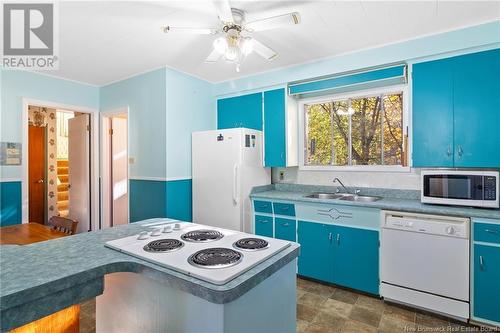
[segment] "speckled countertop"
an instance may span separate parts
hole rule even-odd
[[[218,286],[133,257],[105,247],[104,242],[136,234],[150,228],[144,225],[149,220],[88,233],[71,236],[23,246],[11,245],[0,245],[0,331],[5,331],[29,322],[99,295],[103,292],[103,276],[115,272],[134,272],[144,274],[167,285],[187,292],[213,303],[223,304],[235,300],[282,267],[296,258],[298,254],[299,245],[294,243],[288,248],[224,285]]]
[[[500,219],[500,209],[486,209],[465,207],[424,204],[420,202],[420,191],[410,190],[377,189],[371,188],[359,188],[361,191],[360,195],[373,195],[382,196],[381,200],[373,202],[357,202],[327,199],[322,199],[306,198],[305,195],[315,192],[335,192],[336,187],[328,186],[318,186],[294,184],[276,184],[264,186],[254,188],[250,196],[254,199],[288,201],[308,203],[331,204],[370,207],[388,210],[422,213],[451,216]]]

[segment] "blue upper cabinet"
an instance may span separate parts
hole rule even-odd
[[[455,58],[454,95],[454,131],[455,153],[455,167],[500,167],[500,49],[462,56]]]
[[[413,167],[500,167],[500,132],[497,127],[500,122],[500,78],[500,49],[499,49],[423,63],[413,65]]]
[[[287,165],[286,160],[286,126],[285,115],[286,117],[285,89],[283,88],[264,92],[264,117],[265,139],[265,167],[284,167]]]
[[[453,73],[452,61],[447,59],[442,60],[415,64],[412,71],[413,87],[413,147],[412,154],[414,167],[431,167],[435,166],[448,167],[453,166]]]
[[[237,128],[242,127],[258,130],[262,130],[262,93],[256,93],[245,95],[227,98],[217,100],[217,129]]]
[[[297,107],[297,101],[286,94],[285,88],[271,90],[245,95],[221,99],[217,100],[217,128],[220,129],[244,127],[264,131],[264,165],[267,167],[277,167],[298,166],[298,145],[297,128],[298,124]],[[262,124],[264,118],[264,129]]]

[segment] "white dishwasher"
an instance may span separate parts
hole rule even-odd
[[[469,219],[391,211],[383,211],[381,217],[381,240],[380,251],[381,279],[380,294],[384,299],[425,309],[464,320],[469,319]]]

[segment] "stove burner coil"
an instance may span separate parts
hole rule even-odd
[[[257,238],[244,238],[235,242],[233,245],[236,248],[249,251],[256,250],[260,250],[268,248],[269,245],[267,241],[263,239]]]
[[[191,265],[203,268],[225,268],[233,266],[239,263],[243,259],[243,254],[239,252],[232,249],[226,248],[209,248],[198,251],[189,257],[188,261]]]
[[[221,232],[214,230],[202,229],[198,229],[200,230],[194,230],[186,233],[181,236],[182,239],[186,241],[195,242],[204,242],[215,241],[220,239],[224,237],[224,236]]]
[[[160,240],[155,240],[149,243],[143,247],[144,250],[148,252],[168,252],[180,249],[184,246],[184,243],[176,239],[158,239]]]

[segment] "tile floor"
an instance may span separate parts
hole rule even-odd
[[[440,332],[480,332],[481,328],[460,323],[419,311],[387,303],[375,297],[365,295],[348,290],[299,278],[297,278],[297,333],[371,333]],[[80,333],[95,333],[95,299],[81,304]],[[265,332],[269,333],[279,333],[277,332]]]

